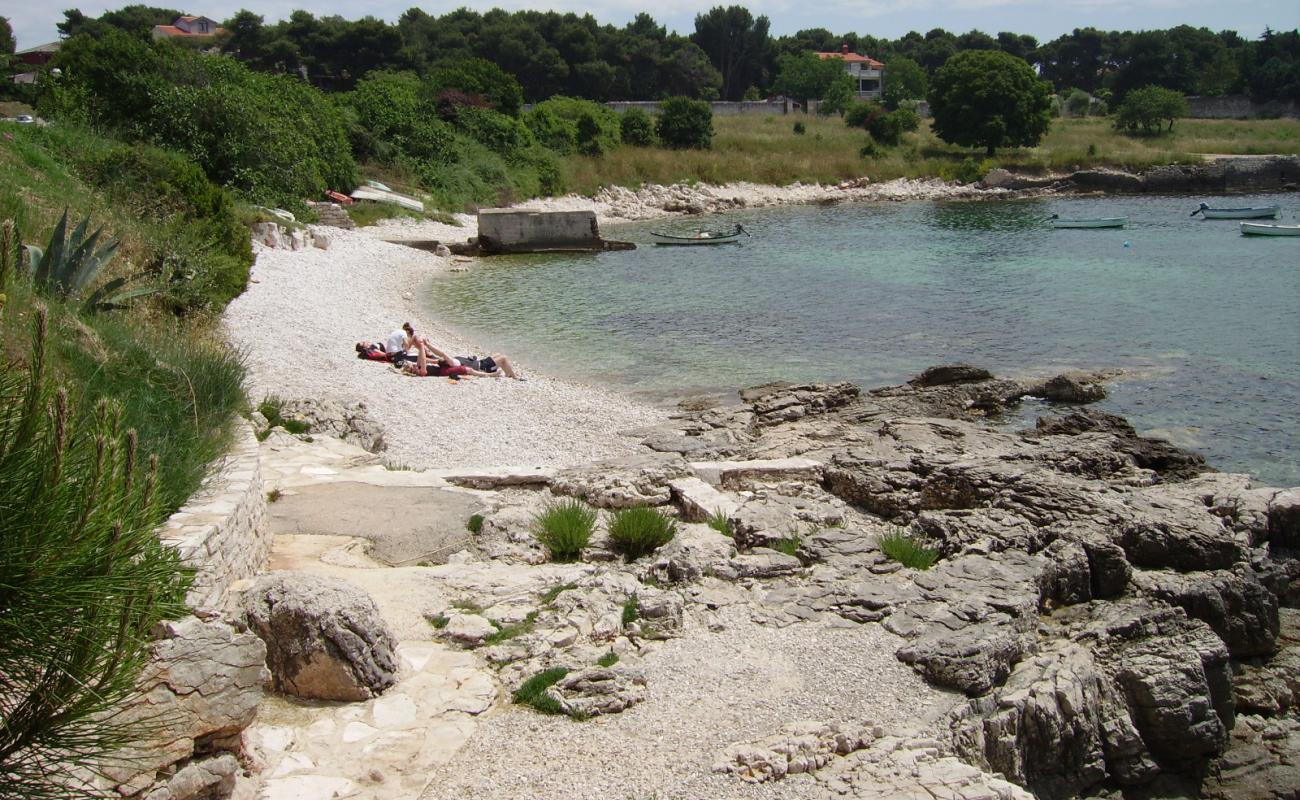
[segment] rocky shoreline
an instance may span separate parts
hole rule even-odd
[[[440,760],[368,761],[369,775],[331,777],[348,797],[389,797],[398,784],[429,800],[509,790],[509,797],[891,797],[919,790],[957,798],[1176,796],[1286,799],[1300,783],[1300,609],[1300,491],[1257,486],[1246,476],[1213,472],[1198,456],[1138,435],[1123,420],[1080,405],[1104,394],[1104,376],[1076,373],[1033,383],[997,378],[975,368],[955,365],[929,370],[908,384],[865,392],[852,385],[766,385],[742,391],[739,406],[696,399],[638,434],[633,455],[546,471],[409,473],[431,484],[381,502],[432,502],[448,519],[419,546],[443,548],[425,565],[398,567],[391,531],[301,515],[348,486],[345,472],[320,490],[281,481],[285,497],[271,509],[281,520],[272,576],[245,591],[244,608],[259,609],[297,583],[321,619],[330,619],[332,594],[298,573],[325,575],[370,606],[364,644],[354,647],[356,687],[346,697],[389,697],[414,690],[395,680],[394,642],[432,638],[465,655],[502,690],[496,701],[475,701],[462,741]],[[534,515],[553,497],[576,497],[606,511],[640,504],[664,508],[680,519],[678,536],[651,555],[625,564],[600,532],[575,564],[551,564],[535,535]],[[987,422],[1028,395],[1057,397],[1060,413],[1023,432],[994,427]],[[906,569],[883,553],[880,537],[902,532],[931,544],[940,558],[929,570]],[[564,714],[548,718],[507,699],[531,677],[556,668],[568,672],[546,692]],[[282,454],[319,446],[277,430],[262,445]],[[262,746],[269,775],[284,775],[282,755]],[[472,511],[482,519],[476,532],[462,526]],[[725,516],[730,536],[705,523]],[[263,722],[245,738],[266,742]],[[306,719],[293,735],[311,739]]]

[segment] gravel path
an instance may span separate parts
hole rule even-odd
[[[486,720],[444,771],[438,772],[420,800],[463,800],[468,797],[509,797],[518,800],[594,800],[806,797],[815,789],[812,778],[797,775],[771,784],[751,785],[730,776],[712,774],[711,767],[730,743],[758,740],[777,732],[784,724],[801,720],[881,723],[891,734],[913,729],[949,706],[951,697],[932,688],[893,655],[901,641],[878,625],[835,627],[809,622],[778,629],[752,623],[746,606],[734,606],[719,612],[726,629],[714,633],[693,621],[684,636],[666,642],[640,662],[648,680],[649,699],[619,714],[579,723],[511,707]]]
[[[328,250],[293,251],[259,248],[248,289],[228,307],[222,320],[232,342],[247,353],[250,397],[255,401],[270,393],[288,399],[309,398],[366,403],[370,413],[386,430],[389,460],[411,467],[460,467],[569,465],[633,452],[636,441],[619,435],[624,430],[655,424],[668,412],[597,387],[551,378],[517,364],[529,380],[477,379],[459,381],[404,376],[381,363],[357,360],[352,346],[358,339],[381,340],[405,320],[453,356],[491,352],[492,342],[468,342],[433,319],[414,298],[431,275],[451,267],[452,262],[415,249],[382,241],[378,237],[402,235],[388,227],[354,232],[326,228],[333,240]],[[474,230],[423,222],[417,233],[434,238],[465,240]]]

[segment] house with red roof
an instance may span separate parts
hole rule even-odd
[[[884,64],[867,56],[851,52],[846,42],[840,51],[824,52],[816,52],[817,56],[822,59],[838,59],[843,62],[845,70],[855,82],[855,94],[858,99],[868,99],[875,100],[880,98],[883,90]]]
[[[154,39],[174,38],[205,38],[220,34],[224,31],[215,20],[202,16],[182,15],[176,19],[172,25],[157,25],[152,28],[152,35]]]

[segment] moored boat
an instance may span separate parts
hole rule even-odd
[[[1273,236],[1300,236],[1300,224],[1294,225],[1288,225],[1244,222],[1240,226],[1242,235]]]
[[[676,245],[711,245],[733,243],[737,242],[742,235],[746,236],[750,234],[738,223],[730,232],[700,230],[688,235],[681,235],[652,231],[651,235],[655,237],[654,244],[667,246]]]
[[[1122,228],[1128,221],[1128,217],[1079,218],[1070,219],[1062,218],[1054,214],[1049,218],[1054,228],[1075,228],[1084,229],[1107,228]]]
[[[1225,208],[1213,208],[1202,202],[1197,210],[1190,215],[1202,214],[1205,219],[1253,219],[1276,218],[1280,211],[1280,206]]]

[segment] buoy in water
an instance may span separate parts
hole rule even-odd
[[[1131,242],[1127,240],[1126,239],[1123,243],[1123,247],[1126,248],[1130,248],[1131,246]]]

